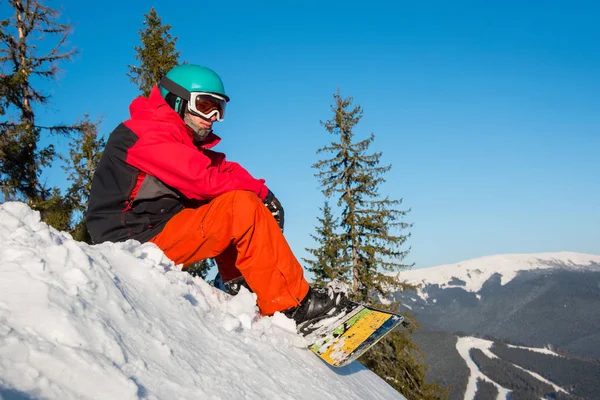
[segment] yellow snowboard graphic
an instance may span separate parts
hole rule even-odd
[[[337,367],[344,366],[356,359],[402,322],[404,317],[394,313],[379,310],[357,303],[353,303],[352,311],[339,321],[317,332],[311,336],[316,338],[310,348],[313,352],[330,365]]]

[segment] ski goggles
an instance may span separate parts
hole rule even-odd
[[[159,84],[169,92],[180,98],[187,100],[187,108],[190,113],[210,120],[214,116],[216,116],[216,120],[220,122],[223,121],[226,104],[228,100],[226,96],[208,92],[191,92],[184,88],[167,77],[163,77]]]
[[[201,92],[190,92],[190,95],[188,103],[188,109],[191,113],[205,118],[210,119],[214,116],[216,116],[216,120],[220,122],[223,121],[226,104],[226,99],[223,97],[213,93]]]

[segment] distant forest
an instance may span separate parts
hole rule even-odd
[[[496,399],[499,393],[497,387],[493,383],[479,379],[477,381],[477,391],[474,400],[481,400]]]
[[[567,390],[569,395],[562,393],[555,393],[553,398],[568,399],[575,399],[579,398],[588,399],[600,399],[600,363],[580,360],[545,354],[523,349],[509,347],[503,344],[495,343],[490,350],[495,354],[498,355],[501,359],[538,374],[557,385]]]
[[[579,399],[600,400],[600,363],[596,362],[550,355],[528,350],[510,347],[497,341],[490,350],[500,358],[489,358],[479,349],[471,349],[470,356],[482,373],[492,381],[511,391],[510,400],[541,399],[570,400]],[[443,332],[419,331],[415,336],[415,341],[425,353],[426,363],[430,366],[427,372],[428,377],[439,384],[449,388],[448,400],[460,400],[464,399],[470,372],[465,362],[458,353],[456,348],[457,336]],[[498,396],[498,389],[492,382],[478,379],[475,400],[494,399]],[[556,391],[553,386],[538,379],[523,369],[536,373],[568,392]]]

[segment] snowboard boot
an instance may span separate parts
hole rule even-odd
[[[226,292],[231,295],[234,296],[238,294],[242,287],[244,287],[249,290],[248,291],[252,292],[252,291],[243,277],[239,277],[234,279],[223,283]]]
[[[293,319],[296,323],[299,332],[305,335],[314,329],[308,329],[308,327],[316,322],[326,318],[332,317],[344,311],[347,299],[346,292],[337,288],[329,286],[324,288],[309,287],[309,291],[299,306],[281,312],[287,317]]]
[[[213,282],[213,286],[233,296],[238,294],[242,286],[247,288],[251,293],[252,291],[243,277],[241,276],[232,280],[226,281],[228,282],[223,282],[221,277],[218,272]]]

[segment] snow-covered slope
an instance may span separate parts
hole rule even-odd
[[[470,370],[470,374],[465,392],[464,399],[474,399],[477,391],[477,380],[480,379],[492,383],[498,389],[498,398],[505,399],[510,397],[510,390],[495,382],[482,372],[470,355],[470,349],[480,349],[488,358],[495,359],[499,358],[490,350],[493,344],[492,341],[474,337],[466,336],[468,337],[458,337],[456,347],[460,355],[464,360]],[[546,379],[540,375],[532,371],[526,370],[515,364],[509,363],[516,368],[522,370],[537,380],[551,386],[556,392],[567,393],[563,388]],[[548,349],[531,348],[519,346],[520,348],[531,351],[549,354],[553,356],[560,357],[559,355]]]
[[[306,399],[393,399],[402,397],[381,379],[356,362],[343,369],[331,369],[305,349],[305,341],[295,334],[293,323],[279,314],[268,318],[257,318],[255,296],[246,291],[231,299],[202,280],[178,270],[155,245],[133,242],[91,246],[72,240],[68,234],[58,232],[39,221],[39,214],[21,203],[0,204],[0,382],[0,398],[88,399]]]
[[[519,271],[556,268],[581,269],[593,269],[600,270],[600,255],[596,255],[568,252],[560,252],[556,253],[522,254],[495,255],[478,258],[454,264],[443,265],[429,268],[404,271],[397,274],[401,280],[414,284],[421,284],[438,285],[443,288],[458,287],[471,292],[478,292],[482,286],[493,274],[497,273],[501,275],[501,282],[503,286],[516,277]]]

